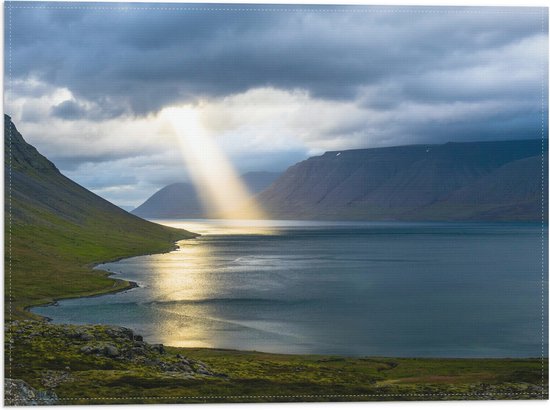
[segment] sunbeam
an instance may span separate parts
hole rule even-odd
[[[191,179],[209,216],[218,218],[237,219],[267,219],[265,213],[253,198],[235,170],[233,165],[214,139],[203,127],[198,111],[190,106],[167,108],[163,112],[170,122],[178,139],[181,152]]]

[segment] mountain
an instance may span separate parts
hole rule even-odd
[[[158,218],[199,218],[203,217],[203,210],[197,192],[192,184],[188,183],[173,183],[161,189],[154,194],[142,204],[130,212],[141,217]]]
[[[25,141],[9,117],[4,115],[5,198],[6,278],[6,318],[30,316],[23,308],[32,305],[51,302],[57,298],[81,296],[120,289],[129,286],[127,282],[108,278],[106,272],[95,271],[91,269],[94,263],[140,254],[162,252],[170,249],[176,240],[197,236],[187,231],[165,227],[146,221],[119,208],[84,188],[61,174],[55,165]]]
[[[141,217],[150,218],[203,218],[207,217],[206,212],[202,205],[198,194],[193,184],[187,183],[175,183],[167,186],[158,191],[154,194],[141,205],[132,211],[132,213]],[[249,172],[240,177],[252,195],[256,194],[265,189],[278,178],[282,174],[273,172]]]
[[[546,187],[547,176],[540,173],[543,168],[540,140],[457,143],[449,143],[438,145],[417,145],[328,152],[320,156],[310,158],[291,167],[273,184],[257,196],[257,200],[273,219],[342,219],[387,220],[525,220],[541,221],[542,216],[542,189]]]

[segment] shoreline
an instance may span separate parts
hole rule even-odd
[[[39,307],[56,306],[60,301],[73,299],[88,298],[98,297],[110,294],[114,294],[123,292],[128,291],[135,288],[139,288],[138,282],[132,281],[125,281],[127,280],[112,278],[119,283],[126,283],[127,285],[123,287],[114,289],[100,293],[80,296],[61,298],[55,299],[51,302],[40,304],[28,306],[24,307],[24,310],[33,315],[37,316],[44,321],[52,323],[53,319],[47,316],[36,313],[31,311],[31,309]],[[8,322],[18,321],[22,319],[14,319]],[[112,272],[109,276],[116,274],[116,272]]]
[[[43,314],[33,312],[32,309],[40,307],[55,306],[64,300],[98,297],[111,294],[121,293],[141,287],[136,281],[114,277],[123,273],[106,269],[97,269],[101,265],[117,262],[123,260],[150,255],[163,255],[172,252],[181,248],[180,242],[190,239],[195,239],[202,235],[194,233],[193,237],[175,240],[171,245],[164,250],[159,252],[147,252],[125,256],[121,256],[103,261],[89,263],[83,266],[93,269],[111,279],[113,282],[111,287],[104,288],[94,293],[63,297],[56,298],[49,302],[31,305],[24,308],[29,314],[44,322],[53,323],[53,319]],[[489,360],[493,359],[504,360],[515,360],[513,359],[526,360],[536,358],[541,358],[541,356],[424,356],[420,355],[400,356],[389,355],[379,356],[371,356],[367,354],[355,355],[357,354],[328,353],[278,352],[270,351],[244,350],[239,346],[235,347],[222,348],[215,344],[211,347],[203,348],[196,346],[184,346],[186,347],[166,345],[176,349],[197,349],[222,350],[232,352],[253,352],[278,355],[328,355],[340,357],[356,358],[363,357],[369,358],[374,357],[385,357],[403,359],[409,359],[416,358],[420,359],[451,360]],[[122,325],[115,323],[109,324],[98,322],[93,322],[89,323],[83,322],[73,322],[72,325],[80,325],[95,324],[104,326],[121,327]],[[67,325],[72,324],[69,322],[56,322],[56,324]],[[149,335],[153,339],[159,336],[156,332]],[[157,339],[157,341],[150,341],[150,343],[160,343],[163,339]],[[133,326],[139,326],[139,323],[134,323]],[[134,331],[133,327],[128,329]]]
[[[14,340],[16,346],[26,346],[14,351],[16,365],[8,374],[10,380],[31,386],[38,392],[55,394],[54,399],[63,398],[54,404],[147,404],[152,400],[179,403],[186,402],[255,401],[260,398],[264,401],[286,401],[290,398],[305,397],[315,401],[372,400],[388,399],[409,400],[415,397],[424,397],[436,400],[494,398],[548,399],[548,384],[541,380],[541,366],[547,366],[548,358],[434,358],[367,356],[357,357],[316,354],[285,354],[227,349],[174,347],[148,343],[140,335],[121,327],[104,325],[72,325],[23,320],[8,325],[6,331],[7,337]],[[46,373],[37,373],[35,368],[37,362]],[[140,391],[139,395],[134,394],[136,386]]]
[[[52,298],[49,302],[33,304],[23,307],[23,310],[36,317],[36,320],[50,322],[53,320],[49,317],[32,312],[31,309],[38,307],[50,306],[54,306],[60,301],[74,299],[95,297],[127,291],[139,287],[138,282],[111,277],[119,273],[98,269],[96,267],[103,264],[116,262],[125,259],[142,256],[162,254],[168,253],[173,251],[179,249],[178,242],[199,237],[202,234],[193,233],[194,237],[180,239],[172,243],[172,245],[162,252],[134,254],[115,258],[103,261],[87,263],[83,267],[93,270],[107,277],[114,281],[110,288],[101,289],[95,292],[72,296]],[[13,322],[21,319],[10,319],[6,318],[3,322]]]
[[[145,404],[154,399],[158,403],[250,401],[288,401],[288,397],[303,397],[320,401],[378,400],[382,397],[400,400],[422,397],[438,400],[493,398],[548,399],[548,385],[540,382],[541,367],[548,369],[548,356],[508,357],[444,357],[356,355],[317,353],[272,353],[263,351],[213,347],[180,347],[151,342],[130,327],[96,323],[86,324],[54,323],[50,318],[30,311],[33,307],[55,305],[63,300],[94,297],[128,291],[141,286],[135,281],[113,278],[120,272],[97,269],[99,265],[139,256],[163,254],[178,250],[180,239],[161,252],[130,255],[85,265],[112,279],[111,286],[90,294],[56,298],[49,302],[24,307],[32,318],[5,322],[5,330],[16,346],[26,346],[14,351],[15,361],[21,366],[10,369],[9,379],[32,386],[40,392],[53,392],[57,397],[68,398],[53,404]],[[128,391],[129,380],[141,389],[139,398]],[[42,363],[47,376],[37,375],[33,369],[36,362]],[[59,381],[53,376],[58,374],[64,377]],[[60,374],[60,363],[66,365]],[[51,381],[58,383],[53,389]],[[44,351],[50,355],[44,359]]]
[[[457,361],[535,361],[548,360],[549,356],[500,356],[490,357],[438,356],[408,356],[386,355],[353,355],[326,353],[288,353],[272,352],[260,350],[248,350],[231,348],[213,347],[195,347],[191,346],[187,347],[167,345],[160,343],[153,343],[143,338],[143,341],[151,345],[158,346],[162,346],[166,349],[172,350],[176,352],[195,352],[226,353],[230,356],[243,355],[258,355],[280,357],[305,357],[313,359],[318,358],[324,358],[330,361],[349,360],[407,360],[412,361],[416,360],[427,361],[446,361],[450,362]],[[17,319],[7,323],[11,325],[23,325],[27,323],[35,323],[50,324],[56,327],[97,328],[110,329],[118,331],[122,329],[131,331],[133,335],[141,336],[132,329],[124,326],[98,323],[81,324],[59,323],[53,323],[48,320],[41,321],[29,319]]]
[[[97,297],[110,294],[122,293],[140,287],[138,283],[131,280],[113,277],[123,273],[104,269],[98,269],[98,266],[105,264],[142,256],[167,254],[181,248],[180,243],[187,239],[196,239],[201,234],[196,234],[191,238],[180,239],[173,242],[171,246],[162,252],[149,252],[119,257],[99,262],[90,263],[86,265],[114,280],[112,286],[90,294],[56,298],[50,302],[26,306],[25,310],[40,320],[53,323],[53,319],[43,314],[32,312],[32,308],[52,306],[58,305],[60,301],[73,299]],[[357,355],[353,355],[338,353],[313,353],[260,351],[266,354],[295,355],[332,355],[340,357],[381,357],[404,358],[435,359],[447,359],[451,360],[468,359],[501,359],[505,360],[519,359],[524,360],[542,356],[424,356],[420,355],[400,356],[387,355],[383,356]],[[204,349],[220,350],[224,350],[236,352],[261,352],[256,350],[242,350],[240,346],[234,347],[222,348],[215,345]],[[148,335],[155,340],[149,343],[160,343],[162,341],[155,332]],[[202,347],[194,346],[184,346],[186,347],[166,345],[178,349],[199,349]],[[108,324],[98,322],[92,322],[89,324],[95,324],[107,326],[124,326],[116,323]],[[55,322],[58,324],[70,324],[66,322]],[[87,324],[80,322],[76,322],[75,325]],[[132,325],[139,326],[139,322]]]

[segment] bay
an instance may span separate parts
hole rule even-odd
[[[167,220],[158,222],[203,234],[196,239],[181,241],[177,250],[163,254],[139,256],[97,266],[120,278],[137,282],[139,287],[121,293],[59,301],[56,305],[36,307],[31,310],[58,323],[103,323],[132,328],[150,342],[174,346],[223,348],[284,353],[315,353],[357,356],[436,357],[540,357],[543,337],[541,288],[546,286],[542,245],[546,229],[537,224],[521,223],[435,223],[271,221]]]

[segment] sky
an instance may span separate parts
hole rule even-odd
[[[542,8],[509,8],[310,6],[133,4],[17,2],[6,7],[5,109],[27,141],[54,162],[64,174],[118,205],[137,206],[163,186],[189,178],[177,136],[170,118],[176,108],[192,113],[202,130],[196,138],[209,137],[227,155],[239,174],[251,171],[282,171],[294,163],[326,151],[399,145],[471,141],[540,138],[548,133],[540,125],[546,109],[542,96],[547,94],[548,22]]]

